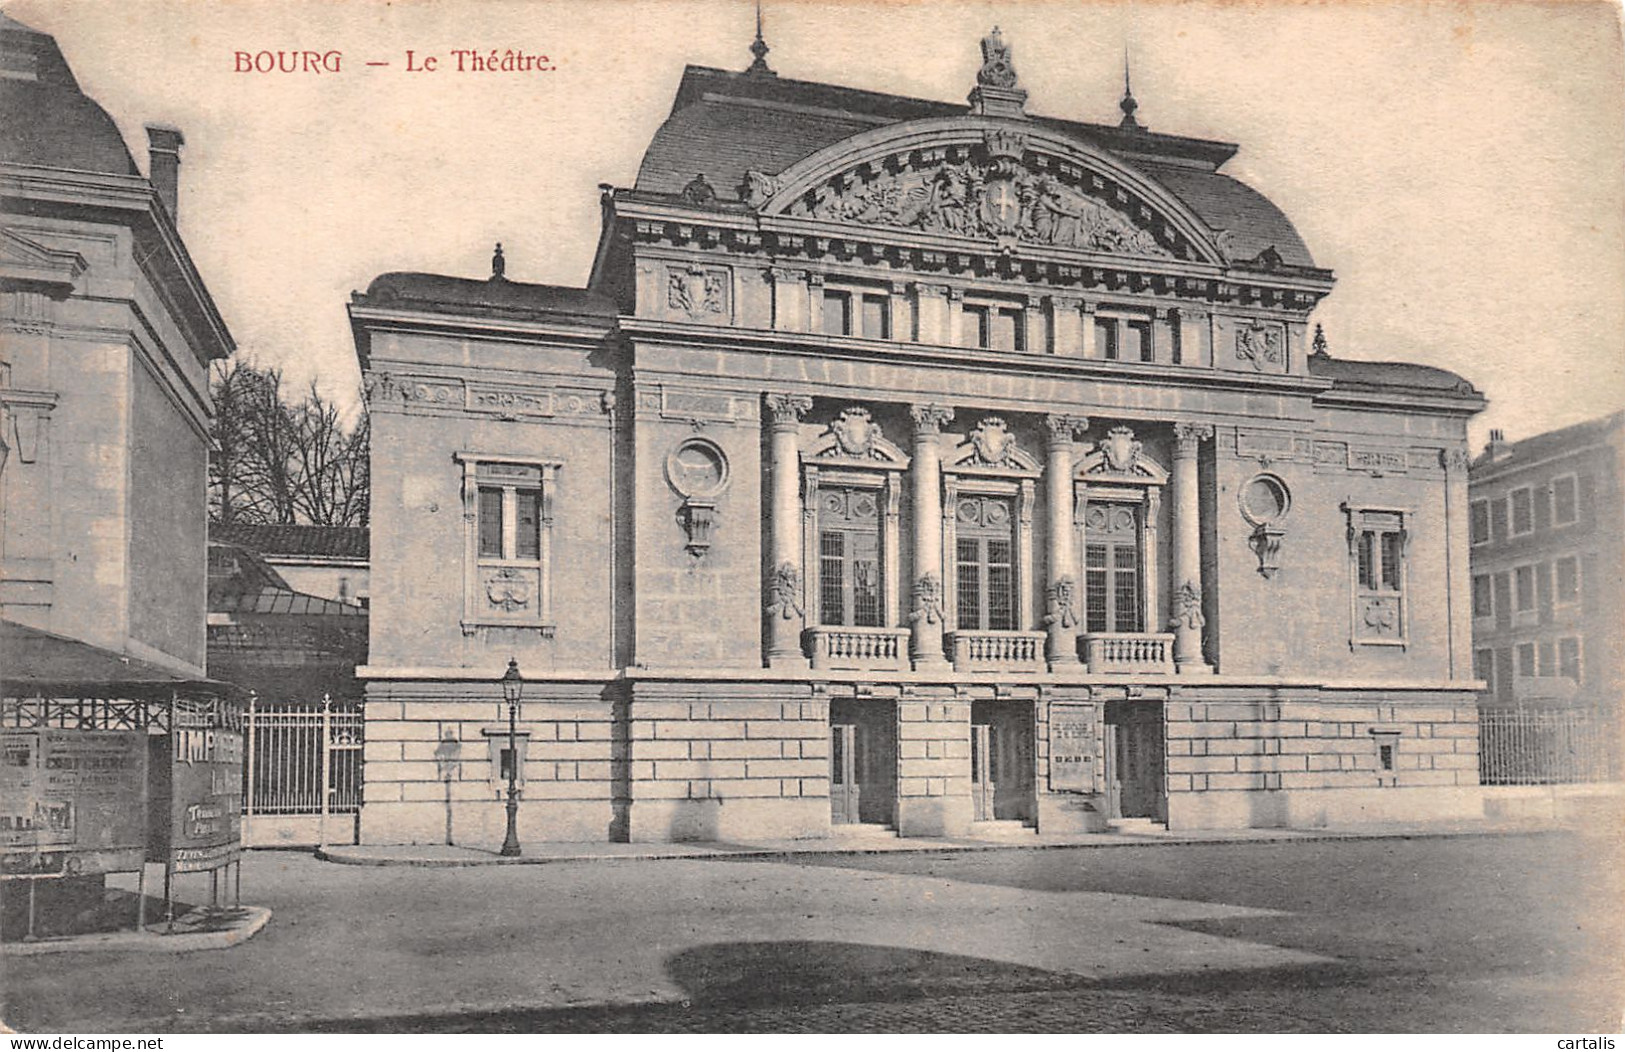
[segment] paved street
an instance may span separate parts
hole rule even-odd
[[[245,898],[276,911],[266,931],[235,950],[188,954],[65,954],[5,961],[5,1022],[24,1031],[360,1030],[485,1031],[1493,1031],[1582,1032],[1617,1029],[1625,984],[1625,883],[1616,844],[1555,832],[1547,835],[1009,851],[962,855],[804,856],[787,860],[636,860],[454,870],[333,866],[296,853],[256,853],[244,867]]]

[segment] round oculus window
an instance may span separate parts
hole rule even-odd
[[[1243,488],[1240,495],[1241,512],[1248,522],[1255,526],[1273,524],[1284,518],[1290,508],[1291,500],[1289,491],[1283,481],[1274,475],[1260,474],[1251,479]]]
[[[667,470],[669,483],[682,497],[691,499],[712,497],[721,492],[727,484],[729,473],[728,459],[719,446],[707,439],[691,438],[679,444],[667,457]]]

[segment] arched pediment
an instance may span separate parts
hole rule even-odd
[[[868,410],[855,406],[844,410],[803,454],[804,461],[817,462],[899,471],[907,470],[910,457],[883,435],[880,425],[874,422]]]
[[[1169,471],[1146,454],[1141,442],[1134,437],[1132,430],[1125,426],[1113,429],[1084,456],[1075,473],[1076,479],[1094,484],[1145,485],[1164,486],[1169,480]]]
[[[747,201],[762,214],[923,233],[935,236],[1092,254],[1223,263],[1212,232],[1189,208],[1163,186],[1116,157],[1079,140],[1025,121],[980,117],[958,117],[905,122],[861,133],[809,156],[777,176],[747,172]]]
[[[994,415],[984,418],[954,450],[943,465],[943,470],[952,473],[965,473],[998,474],[1022,477],[1035,477],[1042,473],[1040,461],[1021,447],[1003,419]]]

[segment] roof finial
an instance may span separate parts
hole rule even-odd
[[[766,75],[772,76],[777,74],[767,64],[765,59],[770,50],[763,37],[761,0],[757,0],[756,7],[756,33],[755,38],[749,49],[754,57],[752,62],[745,72],[749,74]]]
[[[1142,128],[1134,116],[1139,105],[1132,95],[1130,77],[1129,49],[1125,44],[1124,53],[1124,95],[1120,105],[1123,115],[1120,124],[1120,128],[1127,129],[1138,129]]]
[[[1312,354],[1322,356],[1329,356],[1328,342],[1324,333],[1321,323],[1316,323],[1312,343]]]
[[[495,246],[492,262],[492,272],[490,280],[495,281],[505,280],[505,259],[501,243],[497,242]]]

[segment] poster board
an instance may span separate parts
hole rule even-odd
[[[1096,792],[1095,773],[1095,745],[1097,709],[1089,704],[1055,703],[1051,705],[1049,717],[1050,752],[1049,757],[1050,791],[1090,793]]]
[[[0,730],[0,877],[7,879],[54,878],[136,870],[142,866],[146,848],[147,734],[142,731],[100,731],[42,728]]]
[[[243,744],[242,732],[221,727],[185,726],[177,713],[176,726],[172,727],[168,856],[176,873],[212,870],[237,860],[241,849],[241,808]]]

